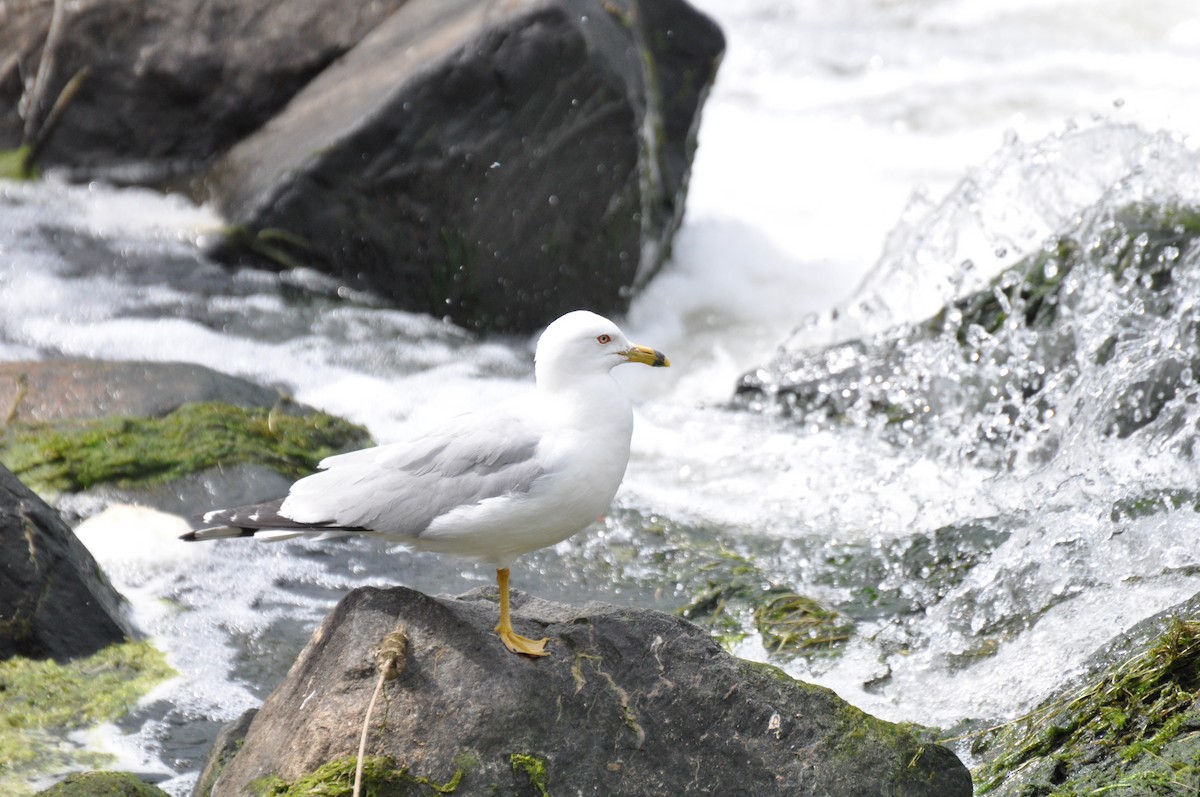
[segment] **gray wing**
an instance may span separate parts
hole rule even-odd
[[[531,423],[510,413],[464,415],[410,443],[388,445],[331,457],[321,463],[323,470],[294,484],[278,513],[296,523],[324,529],[363,529],[395,536],[416,537],[436,518],[455,509],[507,494],[526,493],[545,471],[536,457],[540,436]]]

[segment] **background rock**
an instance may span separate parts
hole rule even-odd
[[[232,149],[208,177],[215,204],[242,233],[229,239],[222,255],[283,264],[305,263],[366,284],[402,308],[450,317],[462,325],[514,331],[531,331],[571,308],[584,307],[616,313],[663,262],[681,217],[702,102],[711,84],[725,43],[717,26],[680,0],[648,3],[532,0],[497,5],[464,0],[412,0],[310,84],[272,122]]]
[[[196,364],[70,360],[0,363],[0,460],[33,489],[54,497],[56,508],[75,522],[114,503],[134,503],[193,518],[223,502],[253,503],[282,496],[294,480],[313,471],[321,457],[372,443],[363,428],[295,403],[277,391]]]
[[[592,604],[579,609],[516,596],[514,617],[518,632],[550,636],[553,655],[537,661],[507,653],[491,632],[497,618],[493,591],[475,591],[457,599],[435,598],[398,588],[354,590],[326,620],[284,680],[255,716],[241,748],[216,781],[213,796],[242,794],[257,779],[292,781],[355,754],[363,718],[378,676],[372,652],[400,625],[407,635],[408,649],[399,678],[386,684],[371,723],[368,754],[388,757],[402,777],[457,783],[455,794],[546,793],[625,795],[730,794],[847,795],[971,795],[971,781],[963,765],[945,748],[918,740],[909,730],[864,715],[826,689],[797,682],[773,667],[745,662],[723,652],[706,633],[686,622],[657,612]]]
[[[332,1],[293,3],[282,0],[162,0],[95,0],[61,4],[62,16],[48,47],[54,1],[37,0],[0,6],[0,148],[16,146],[43,125],[52,105],[73,76],[88,68],[87,82],[68,105],[38,156],[39,165],[62,168],[78,177],[110,176],[140,182],[160,180],[172,174],[187,173],[207,162],[270,118],[294,93],[403,4],[405,0],[376,0],[348,5]]]
[[[12,473],[0,465],[0,645],[0,659],[18,655],[31,658],[53,658],[60,661],[91,654],[132,634],[122,612],[123,599],[104,577],[92,556],[52,509],[16,479]]]
[[[239,407],[272,407],[282,401],[278,391],[195,364],[64,359],[60,360],[6,362],[0,365],[0,426],[12,423],[31,423],[72,419],[96,419],[108,416],[141,416],[160,417],[187,403],[216,401]]]

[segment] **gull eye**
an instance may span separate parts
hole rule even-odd
[[[609,334],[602,334],[596,337],[597,342],[603,345],[609,344],[613,340]]]

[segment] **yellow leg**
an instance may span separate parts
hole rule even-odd
[[[495,629],[504,645],[512,652],[532,656],[545,656],[550,654],[544,648],[549,639],[533,640],[519,635],[515,633],[511,624],[509,604],[509,568],[497,569],[497,580],[499,589],[500,607],[500,614],[499,623]]]

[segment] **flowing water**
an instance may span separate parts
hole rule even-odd
[[[602,524],[517,564],[514,587],[578,604],[593,599],[674,610],[691,600],[706,566],[730,553],[755,564],[764,583],[785,585],[842,612],[854,629],[838,656],[774,657],[753,632],[732,643],[738,655],[770,660],[884,718],[951,727],[965,720],[1000,721],[1027,709],[1115,633],[1200,591],[1200,517],[1195,510],[1200,254],[1185,231],[1165,242],[1146,232],[1137,208],[1200,207],[1200,14],[1189,1],[852,0],[839,3],[706,0],[729,36],[729,52],[706,110],[687,214],[672,261],[636,300],[623,324],[631,338],[668,352],[672,369],[617,369],[637,404],[633,456],[613,514]],[[287,389],[299,400],[365,424],[380,442],[400,438],[415,426],[528,389],[532,340],[476,337],[439,320],[393,311],[316,273],[227,272],[198,254],[219,220],[175,197],[50,181],[0,187],[0,358],[71,356],[190,361]],[[110,748],[175,794],[186,794],[218,725],[264,699],[332,603],[353,586],[401,584],[449,594],[492,582],[490,570],[359,541],[185,545],[175,540],[181,522],[129,510],[81,533],[180,673],[122,726],[77,741]],[[1044,280],[1060,285],[1053,311],[1034,324],[1022,303],[997,326],[966,325],[962,309],[925,325],[947,302],[985,288],[1006,269],[1036,256]],[[733,398],[740,376],[753,370],[759,391]],[[1080,262],[1055,259],[1064,239],[1088,255]],[[797,385],[816,392],[818,410],[797,404]],[[85,516],[104,507],[95,500],[68,507]]]

